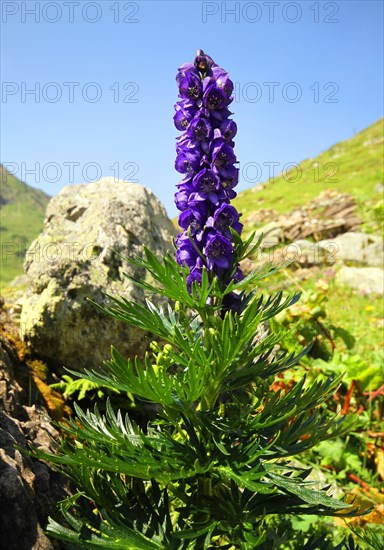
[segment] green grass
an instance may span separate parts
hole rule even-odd
[[[240,193],[233,203],[243,215],[244,231],[246,235],[259,226],[247,220],[247,215],[260,209],[274,209],[276,216],[289,213],[293,208],[303,206],[318,196],[323,190],[330,189],[352,195],[358,204],[359,214],[363,221],[362,231],[380,233],[380,223],[379,204],[383,199],[383,194],[377,191],[377,186],[383,183],[383,118],[352,138],[334,145],[314,159],[307,159],[300,163],[302,174],[299,181],[295,183],[288,181],[289,174],[278,176],[274,181],[264,183],[262,189],[252,188]],[[338,285],[330,276],[327,311],[331,322],[344,328],[354,336],[356,342],[350,352],[365,357],[368,364],[373,362],[378,351],[383,345],[384,324],[381,296],[366,296],[347,287]],[[308,280],[298,282],[294,267],[272,277],[268,284],[267,293],[284,286],[290,290],[298,284],[305,290],[314,290],[316,279],[325,278],[329,266],[312,269],[312,275]],[[318,173],[312,168],[318,163]],[[337,169],[333,177],[326,176]],[[340,351],[343,351],[343,343],[339,342]],[[330,178],[339,180],[331,182]],[[296,171],[291,175],[296,176]],[[319,180],[315,181],[318,174]]]
[[[369,362],[373,362],[373,354],[384,347],[384,341],[382,301],[382,297],[378,295],[363,295],[352,290],[347,287],[336,285],[334,281],[330,281],[329,300],[329,306],[330,316],[334,324],[341,326],[350,332],[354,336],[355,341],[352,352],[362,356]]]
[[[296,183],[288,181],[290,174],[277,176],[274,181],[263,183],[261,189],[254,188],[241,192],[233,202],[237,209],[242,212],[245,235],[261,226],[246,220],[248,215],[260,209],[274,209],[276,216],[289,213],[294,208],[303,206],[318,196],[322,191],[330,189],[353,195],[358,205],[358,211],[363,222],[362,231],[379,233],[383,216],[378,205],[383,201],[383,194],[377,191],[377,186],[383,183],[383,118],[350,139],[334,145],[314,159],[307,159],[300,163],[302,173],[300,179]],[[314,290],[316,279],[325,278],[329,285],[327,311],[330,322],[348,331],[355,339],[353,347],[347,353],[362,356],[366,361],[367,367],[377,361],[377,352],[383,347],[384,323],[381,296],[365,295],[335,283],[334,277],[327,277],[328,266],[313,269],[311,275],[307,280],[298,281],[293,267],[270,278],[266,294],[283,286],[291,291],[295,285],[306,291]],[[344,343],[339,338],[337,345],[340,352],[347,351]],[[292,170],[291,177],[295,177],[297,172]],[[313,169],[318,162],[318,170]],[[329,175],[337,169],[333,177]]]
[[[283,175],[281,174],[272,181],[264,183],[262,189],[258,190],[258,186],[239,193],[238,197],[233,202],[234,206],[242,213],[247,232],[255,229],[246,220],[248,214],[259,209],[274,209],[277,214],[287,213],[296,207],[302,206],[315,198],[324,190],[331,189],[350,194],[356,199],[361,217],[364,223],[363,227],[364,231],[377,231],[378,226],[374,208],[382,199],[382,195],[374,190],[378,184],[383,183],[383,118],[350,139],[337,143],[313,159],[306,159],[300,163],[301,175],[295,169]]]
[[[0,227],[1,251],[0,290],[3,291],[12,279],[23,273],[23,262],[26,251],[31,243],[43,229],[43,222],[46,208],[50,197],[42,191],[32,188],[19,180],[0,166],[1,187],[0,200],[1,208],[0,212],[1,218]]]
[[[354,345],[349,351],[344,343],[339,337],[335,343],[339,352],[347,352],[353,355],[359,355],[365,360],[367,367],[372,366],[377,360],[377,353],[384,348],[384,318],[382,304],[382,295],[366,295],[336,283],[334,277],[334,269],[327,266],[311,268],[310,276],[305,280],[299,280],[295,274],[295,270],[290,268],[285,269],[270,277],[267,283],[266,294],[272,293],[283,288],[290,293],[294,291],[316,291],[316,282],[320,279],[325,280],[329,286],[326,305],[327,321],[348,331],[354,337]]]

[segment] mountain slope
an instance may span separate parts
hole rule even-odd
[[[22,182],[8,172],[0,164],[0,223],[1,257],[0,286],[3,287],[23,271],[22,265],[25,253],[34,238],[39,234],[43,227],[43,223],[46,207],[51,198],[42,191],[33,188]]]
[[[294,168],[289,172],[278,176],[273,180],[239,193],[238,197],[234,200],[234,204],[239,211],[243,213],[243,221],[247,225],[246,229],[251,230],[246,219],[248,214],[256,210],[265,209],[273,209],[277,214],[286,213],[298,206],[302,206],[312,200],[327,188],[350,194],[355,198],[359,206],[359,213],[366,225],[365,230],[375,229],[374,210],[380,209],[378,203],[382,197],[378,187],[383,182],[383,118],[350,139],[337,143],[313,159],[307,159],[301,162],[298,169]]]

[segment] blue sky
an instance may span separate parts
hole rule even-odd
[[[202,48],[227,70],[235,84],[235,99],[231,107],[239,129],[236,141],[236,152],[242,170],[238,191],[268,179],[273,162],[276,175],[287,164],[315,156],[339,140],[347,139],[382,117],[383,71],[383,2],[370,0],[308,1],[203,2],[159,1],[2,1],[2,97],[1,101],[2,133],[1,161],[22,180],[53,195],[70,183],[78,183],[109,175],[135,181],[152,189],[164,204],[170,217],[177,215],[172,196],[179,178],[174,168],[176,130],[173,125],[173,105],[177,99],[176,70],[184,61],[192,61],[197,48]]]

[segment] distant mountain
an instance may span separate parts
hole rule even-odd
[[[272,181],[266,182],[239,193],[238,197],[234,200],[234,204],[239,211],[243,213],[243,221],[247,232],[257,227],[248,223],[247,218],[252,212],[262,209],[273,209],[277,215],[290,212],[293,208],[300,207],[317,197],[322,191],[330,189],[349,194],[355,198],[359,208],[359,214],[364,223],[363,230],[370,231],[377,231],[383,214],[383,188],[384,184],[383,175],[383,125],[384,119],[381,119],[351,138],[336,144],[315,158],[304,160],[290,171],[279,175]]]
[[[26,251],[33,240],[42,231],[45,212],[50,197],[42,191],[31,187],[21,181],[7,171],[4,167],[0,164],[0,231],[1,253],[0,287],[3,287],[15,277],[23,272],[22,266]]]

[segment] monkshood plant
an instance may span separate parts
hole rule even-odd
[[[200,50],[194,62],[183,65],[177,75],[180,99],[176,105],[175,125],[182,132],[177,142],[176,169],[184,175],[174,199],[181,212],[179,222],[183,231],[176,239],[176,258],[168,255],[161,261],[147,248],[142,259],[131,261],[149,272],[151,282],[133,281],[150,295],[159,294],[172,305],[157,307],[148,299],[145,306],[112,296],[105,313],[153,334],[153,342],[144,359],[124,359],[115,348],[103,372],[86,372],[85,379],[155,405],[156,416],[142,427],[106,403],[106,413],[84,411],[75,405],[77,417],[59,426],[65,435],[56,455],[33,451],[38,458],[48,460],[72,479],[79,491],[60,505],[64,520],[50,519],[48,533],[75,548],[132,549],[153,550],[284,548],[283,543],[294,536],[276,523],[276,514],[329,516],[354,514],[353,508],[330,494],[330,487],[319,487],[296,457],[321,441],[340,436],[351,426],[348,418],[325,413],[320,404],[332,396],[341,381],[339,376],[308,383],[304,378],[288,391],[274,391],[271,386],[278,375],[297,364],[301,356],[277,351],[284,334],[268,333],[267,321],[297,301],[299,295],[264,297],[256,285],[278,268],[270,263],[244,277],[238,263],[257,249],[260,243],[252,244],[253,236],[243,243],[240,236],[242,228],[237,211],[230,204],[238,178],[233,139],[237,131],[229,110],[233,85],[226,72]],[[324,539],[312,537],[297,548],[331,548]]]

